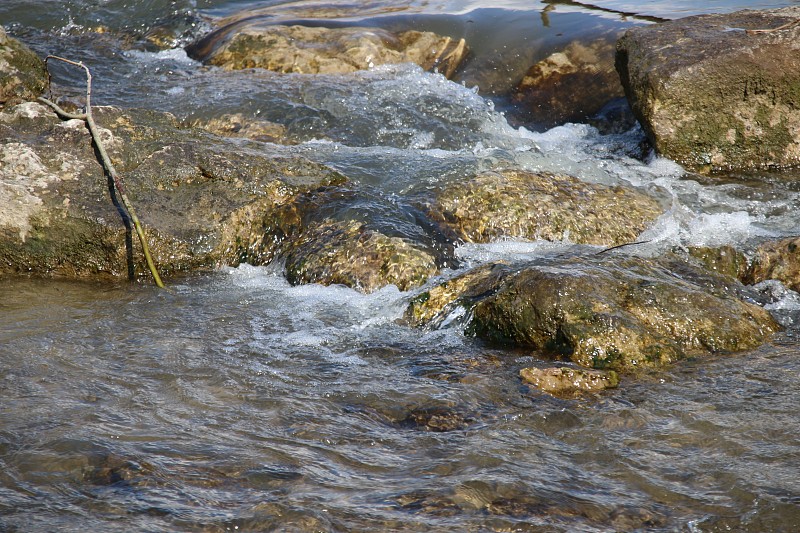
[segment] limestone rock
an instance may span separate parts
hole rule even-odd
[[[487,340],[530,347],[585,367],[626,372],[663,366],[689,355],[733,352],[757,348],[779,327],[766,310],[739,298],[736,282],[675,258],[653,260],[634,257],[572,253],[514,265],[487,265],[448,282],[451,288],[457,288],[449,304],[443,304],[441,298],[429,297],[436,289],[424,293],[409,306],[406,316],[417,324],[437,324],[443,315],[453,315],[455,307],[460,306],[467,321],[467,331]]]
[[[734,13],[696,16],[628,30],[618,42],[616,64],[631,107],[656,150],[665,156],[695,170],[796,166],[800,161],[800,25],[773,32],[752,34],[744,30],[776,28],[800,17],[800,7],[791,7],[769,11],[742,11]]]
[[[388,236],[368,228],[362,223],[354,221],[332,221],[328,220],[312,226],[290,244],[286,259],[286,269],[287,277],[291,283],[304,283],[341,284],[369,293],[392,283],[403,291],[420,285],[438,271],[434,257],[401,238]]]
[[[512,170],[482,173],[463,183],[457,183],[444,189],[430,208],[431,217],[445,225],[464,241],[482,243],[504,238],[521,238],[533,240],[568,241],[581,244],[614,245],[632,241],[654,220],[662,213],[662,208],[656,200],[632,188],[591,184],[570,176]]]
[[[614,40],[599,39],[586,43],[575,41],[569,43],[562,51],[554,53],[531,67],[517,87],[513,97],[516,102],[525,106],[530,114],[532,120],[546,127],[551,127],[568,122],[585,122],[597,113],[611,100],[625,96],[614,66],[615,47]]]
[[[566,367],[537,368],[532,367],[520,369],[520,376],[525,382],[540,390],[554,394],[564,394],[580,392],[594,392],[618,386],[619,380],[616,372],[612,371],[588,370]]]
[[[255,24],[237,25],[219,30],[188,49],[191,55],[208,63],[228,69],[262,68],[282,73],[325,74],[347,73],[370,68],[377,65],[412,62],[427,70],[437,70],[449,78],[453,75],[467,54],[465,41],[437,35],[430,32],[406,31],[395,34],[379,28],[350,27],[338,28]]]
[[[43,61],[32,51],[28,47],[6,34],[5,30],[0,25],[0,109],[26,101],[35,100],[46,89],[47,77]]]
[[[329,168],[300,158],[282,158],[246,151],[238,146],[195,130],[180,128],[173,115],[149,111],[94,107],[94,115],[109,154],[125,180],[129,195],[145,228],[154,258],[162,274],[243,262],[262,264],[273,259],[278,248],[275,216],[304,193],[320,187],[343,182],[346,178]],[[84,123],[78,120],[60,121],[48,107],[30,101],[0,112],[0,230],[0,273],[26,272],[72,277],[124,276],[126,272],[125,228],[109,196],[109,186],[95,155]],[[136,242],[133,256],[140,270],[145,272]]]

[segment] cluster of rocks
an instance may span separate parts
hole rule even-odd
[[[776,279],[800,291],[799,237],[765,243],[750,261],[734,249],[694,249],[688,257],[672,255],[650,260],[616,252],[599,254],[593,245],[612,247],[632,241],[664,211],[658,201],[633,187],[588,184],[573,177],[501,167],[472,175],[421,200],[415,207],[428,225],[453,242],[489,242],[507,237],[575,242],[575,250],[521,264],[485,264],[427,288],[410,302],[405,320],[418,327],[439,327],[458,315],[469,332],[490,342],[529,347],[566,363],[556,367],[523,369],[520,376],[531,386],[554,393],[598,390],[618,384],[618,375],[660,367],[685,357],[754,349],[780,328],[766,310],[743,299],[741,284]],[[429,246],[356,220],[331,217],[325,208],[334,198],[359,198],[358,186],[336,170],[300,157],[282,157],[227,141],[228,135],[273,142],[284,136],[280,126],[235,115],[186,126],[167,113],[104,107],[94,113],[116,169],[125,175],[130,195],[143,207],[141,215],[156,262],[165,275],[248,262],[257,265],[283,259],[291,283],[343,284],[368,293],[391,283],[406,291],[427,284],[452,257]],[[533,106],[552,108],[552,121],[587,116],[624,91],[656,149],[692,167],[784,165],[794,163],[799,144],[795,69],[795,29],[761,35],[721,29],[769,27],[785,22],[796,11],[781,11],[702,17],[631,30],[617,43],[616,54],[622,85],[609,66],[614,50],[608,40],[570,45],[530,69],[514,98]],[[27,273],[75,278],[124,276],[139,259],[117,209],[109,200],[109,187],[82,120],[58,120],[50,108],[34,101],[43,91],[47,76],[40,58],[0,30],[0,274]],[[233,24],[192,46],[194,56],[226,68],[267,68],[282,72],[309,73],[350,72],[382,63],[411,61],[451,77],[468,54],[466,43],[424,32],[389,33],[382,29]],[[565,84],[583,84],[594,100],[581,103],[561,98]]]

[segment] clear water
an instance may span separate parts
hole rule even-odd
[[[763,301],[788,328],[770,344],[749,354],[684,362],[661,373],[623,382],[620,389],[578,400],[557,399],[528,390],[517,378],[518,369],[538,359],[539,353],[496,349],[464,336],[458,327],[428,331],[407,328],[397,321],[413,294],[388,287],[368,296],[340,287],[288,286],[278,265],[224,269],[212,275],[171,281],[171,294],[143,285],[0,279],[0,531],[800,531],[798,339],[800,296],[771,281],[762,285]],[[281,76],[265,72],[224,72],[199,66],[178,47],[160,52],[143,45],[142,37],[159,24],[176,28],[186,41],[206,31],[203,19],[279,5],[292,13],[310,2],[116,1],[29,2],[6,0],[0,7],[2,23],[38,51],[88,61],[96,78],[95,102],[167,110],[186,120],[233,111],[284,123],[296,146],[250,143],[249,148],[276,154],[298,154],[334,166],[370,189],[372,196],[357,207],[366,216],[413,238],[420,231],[412,220],[397,224],[408,198],[460,178],[465,172],[505,163],[533,170],[563,171],[597,183],[628,183],[651,190],[672,208],[641,236],[652,241],[639,252],[652,255],[672,246],[734,244],[746,249],[759,237],[797,234],[798,178],[792,175],[726,176],[714,182],[688,174],[667,159],[639,156],[640,131],[604,136],[588,125],[571,124],[541,132],[510,126],[493,88],[474,88],[464,79],[453,82],[410,66],[386,67],[350,76]],[[545,26],[541,3],[517,2],[373,2],[371,17],[398,5],[426,24],[476,32],[481,58],[512,76],[517,66],[571,39],[692,13],[698,4],[592,2],[603,10],[554,1]],[[458,248],[464,266],[549,253],[566,243],[504,242]],[[80,95],[79,79],[64,71],[59,90]],[[719,1],[701,8],[719,12],[745,7],[740,3]],[[101,39],[89,30],[100,25],[110,28]]]

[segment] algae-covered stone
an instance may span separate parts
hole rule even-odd
[[[633,241],[653,221],[662,213],[662,208],[655,199],[633,188],[586,183],[572,176],[511,170],[487,172],[461,183],[455,183],[443,190],[430,208],[431,217],[450,228],[463,241],[481,243],[506,238],[521,238],[533,240],[567,241],[582,244],[615,245]]]
[[[448,77],[452,76],[467,53],[465,41],[437,35],[430,32],[406,31],[395,34],[379,28],[352,27],[334,28],[256,24],[238,24],[217,31],[189,49],[190,54],[210,64],[229,69],[261,68],[284,73],[317,74],[336,74],[368,69],[383,64],[415,63],[427,70],[437,70]]]
[[[766,310],[739,298],[736,282],[674,258],[655,260],[641,258],[577,253],[545,258],[530,263],[481,267],[480,274],[466,273],[463,281],[451,280],[448,284],[461,290],[451,298],[466,308],[467,331],[487,340],[531,347],[585,367],[628,372],[638,369],[662,366],[689,355],[733,352],[757,348],[779,327]],[[406,316],[421,318],[417,323],[436,323],[449,306],[430,298],[412,303]],[[433,309],[425,309],[427,301],[433,301]]]
[[[612,371],[589,370],[567,367],[536,368],[532,367],[520,369],[520,376],[525,382],[540,390],[554,394],[562,394],[580,392],[593,392],[618,387],[619,381],[616,372]]]
[[[7,35],[4,29],[0,25],[0,109],[25,101],[35,100],[44,91],[47,81],[47,75],[43,61],[32,51],[26,46],[17,40]]]
[[[689,255],[699,260],[704,266],[713,271],[740,280],[744,278],[748,270],[749,266],[748,261],[745,255],[731,246],[727,245],[718,247],[688,247]]]
[[[162,273],[237,264],[245,260],[258,265],[273,259],[277,248],[274,216],[306,192],[343,181],[345,177],[327,167],[299,158],[279,158],[244,150],[239,146],[197,130],[181,129],[173,116],[158,112],[99,107],[94,114],[108,152],[125,181],[129,196],[144,226],[156,262]],[[122,276],[127,273],[125,226],[109,195],[109,184],[96,158],[85,124],[80,120],[61,121],[46,107],[29,101],[0,113],[0,206],[0,273],[27,272],[73,277]],[[133,258],[143,272],[141,255],[134,249]]]
[[[688,167],[699,170],[797,165],[800,160],[800,28],[796,25],[780,31],[753,34],[744,30],[776,28],[800,18],[800,7],[790,7],[785,9],[696,16],[628,30],[617,44],[617,67],[631,107],[658,152]]]
[[[365,224],[354,221],[324,221],[309,228],[297,239],[289,245],[289,250],[286,256],[286,271],[288,280],[292,283],[304,283],[341,284],[366,292],[370,292],[392,283],[403,291],[420,285],[437,272],[437,265],[432,255],[399,237],[388,236],[368,228]]]
[[[745,283],[752,284],[771,279],[780,281],[787,287],[800,293],[800,237],[791,237],[774,241],[765,242],[756,249],[749,269],[744,277]]]
[[[234,114],[228,114],[203,120],[197,120],[190,124],[194,127],[200,127],[218,135],[229,137],[241,137],[263,142],[285,143],[286,127],[281,124],[247,117],[240,113]]]
[[[614,65],[615,48],[613,39],[599,39],[589,42],[572,41],[561,51],[554,53],[531,67],[517,86],[513,99],[526,107],[532,119],[546,127],[550,127],[567,122],[584,122],[601,110],[605,104],[614,99],[624,97],[624,92]]]

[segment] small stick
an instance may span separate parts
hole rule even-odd
[[[58,56],[48,55],[45,60],[45,65],[51,59],[59,61],[82,68],[85,72],[87,83],[85,113],[68,113],[55,103],[48,99],[41,97],[37,99],[52,108],[60,118],[69,120],[74,119],[85,121],[101,159],[101,163],[106,173],[110,176],[126,210],[136,230],[149,269],[157,286],[164,289],[163,284],[150,253],[146,238],[134,209],[128,198],[122,178],[117,173],[100,138],[98,127],[94,121],[91,108],[91,84],[92,78],[89,68],[82,62],[76,62]]]
[[[800,24],[800,18],[794,20],[775,28],[769,29],[762,29],[746,30],[746,34],[750,35],[755,34],[769,33],[784,30],[792,27],[796,25]]]
[[[594,255],[600,255],[607,252],[624,247],[643,244],[650,243],[650,240],[646,240],[644,241],[630,242],[617,245],[609,247],[599,251]]]

